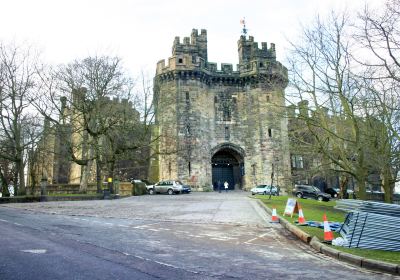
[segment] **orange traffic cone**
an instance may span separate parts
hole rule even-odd
[[[300,204],[298,210],[299,211],[298,222],[298,224],[306,224],[306,222],[301,206],[300,208]]]
[[[333,239],[333,234],[330,228],[329,224],[327,220],[326,214],[325,213],[323,217],[324,227],[324,241],[332,241]]]
[[[275,223],[279,222],[277,215],[276,209],[274,205],[272,212],[272,222]]]

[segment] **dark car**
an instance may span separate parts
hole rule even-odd
[[[315,199],[319,201],[329,201],[331,197],[329,194],[322,192],[316,187],[308,185],[295,185],[295,187],[293,190],[293,195],[299,198],[310,198]]]
[[[328,188],[324,191],[329,194],[330,194],[332,198],[336,198],[339,197],[340,193],[340,189],[336,188]],[[356,196],[353,190],[349,189],[347,189],[344,198],[346,199],[351,198],[355,199],[356,197]],[[368,194],[368,191],[367,192]]]
[[[327,188],[326,190],[325,188],[325,193],[326,193],[330,194],[332,198],[334,198],[338,197],[338,196],[340,192],[340,190],[336,188]]]
[[[191,193],[191,187],[188,185],[183,184],[182,182],[178,181],[182,186],[182,190],[181,193]]]

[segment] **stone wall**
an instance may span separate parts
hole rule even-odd
[[[51,184],[47,185],[47,195],[64,194],[79,194],[79,184]],[[129,182],[119,182],[114,185],[115,192],[122,196],[128,196],[132,195],[132,184]],[[40,196],[40,186],[35,186],[34,190],[33,188],[28,186],[27,189],[27,195]],[[87,189],[87,194],[95,194],[97,191],[97,186],[94,184],[88,184]]]
[[[159,147],[159,179],[179,179],[194,186],[210,186],[212,182],[212,159],[219,147],[231,147],[239,153],[243,166],[242,188],[249,189],[255,184],[264,184],[271,183],[271,175],[274,169],[274,180],[284,189],[290,179],[289,152],[285,106],[284,89],[287,84],[287,69],[275,59],[275,47],[272,43],[270,49],[265,42],[260,49],[252,36],[248,38],[242,36],[238,42],[239,54],[239,64],[235,72],[231,64],[222,63],[220,71],[215,63],[208,62],[205,56],[206,31],[202,31],[202,44],[192,38],[185,38],[183,43],[179,43],[179,38],[175,38],[173,51],[167,66],[163,60],[157,64],[157,71],[154,84],[154,91],[156,103],[156,121],[161,139]],[[192,30],[192,35],[197,33]]]

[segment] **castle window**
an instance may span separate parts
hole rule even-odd
[[[189,176],[191,175],[191,163],[189,160],[188,164],[188,168]]]
[[[186,127],[186,135],[191,135],[191,129],[190,124],[187,124]]]
[[[262,62],[260,62],[259,65],[259,67],[263,67],[264,66]]]
[[[270,96],[268,94],[266,97],[266,101],[269,102],[270,102]]]
[[[293,155],[291,156],[291,160],[292,168],[302,169],[303,167],[304,169],[303,158],[301,155]]]
[[[214,102],[217,103],[218,101],[218,99],[216,95],[214,98]]]
[[[181,58],[179,58],[178,61],[178,63],[183,63],[183,59]]]
[[[197,61],[197,57],[196,56],[192,56],[192,63],[196,63]]]
[[[231,110],[229,106],[230,105],[225,104],[223,108],[223,121],[231,121]]]
[[[268,137],[271,138],[272,138],[272,129],[270,128],[268,128]]]
[[[171,161],[170,163],[169,161],[168,166],[169,177],[171,177],[171,168],[172,170],[171,165]]]
[[[230,132],[229,127],[226,126],[225,129],[225,140],[229,140],[230,138]]]
[[[188,103],[190,102],[189,92],[187,92],[185,93],[186,103]]]

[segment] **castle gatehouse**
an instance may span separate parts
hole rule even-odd
[[[193,186],[204,187],[216,186],[218,181],[228,181],[230,189],[248,189],[257,184],[270,184],[273,177],[274,184],[284,187],[288,184],[290,176],[289,155],[289,148],[284,90],[288,83],[287,70],[276,58],[275,45],[263,42],[260,47],[252,36],[242,35],[238,41],[239,63],[234,70],[232,64],[222,63],[219,68],[216,63],[208,62],[207,47],[207,31],[193,29],[190,37],[185,37],[182,43],[179,37],[175,37],[172,48],[172,56],[166,61],[162,60],[157,63],[156,75],[154,79],[154,99],[157,129],[156,136],[161,138],[157,146],[159,155],[152,167],[156,170],[158,179],[178,179]]]

